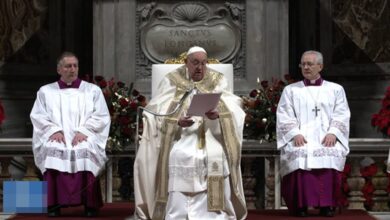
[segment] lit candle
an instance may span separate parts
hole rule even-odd
[[[260,81],[259,77],[257,77],[257,78],[257,82],[259,85]]]

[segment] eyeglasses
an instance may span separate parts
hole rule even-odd
[[[305,68],[303,67],[308,66],[310,68],[311,68],[315,65],[319,65],[317,63],[307,62],[302,62],[304,63],[300,63],[299,66],[301,68]]]

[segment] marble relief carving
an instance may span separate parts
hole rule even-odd
[[[147,4],[138,3],[137,10],[137,21],[138,25],[137,42],[139,42],[136,53],[137,59],[137,79],[146,79],[150,77],[150,73],[151,65],[155,63],[163,63],[165,60],[177,57],[184,52],[190,47],[194,45],[202,46],[208,51],[209,57],[215,58],[224,63],[232,63],[235,68],[235,76],[242,76],[245,68],[245,55],[243,46],[245,41],[244,37],[245,29],[245,19],[243,19],[245,11],[242,3],[238,4],[224,1],[216,1],[210,4],[206,1],[202,2],[182,2],[178,3],[160,2],[151,2]]]
[[[0,62],[3,61],[10,56],[20,49],[26,42],[42,25],[42,20],[45,18],[48,5],[47,0],[34,0],[30,1],[24,0],[18,1],[0,1],[0,12],[2,19],[0,19]]]
[[[371,1],[369,0],[358,1],[346,0],[332,0],[332,12],[333,20],[337,27],[354,42],[355,45],[359,48],[375,63],[388,62],[390,59],[390,25],[389,21],[390,13],[390,2],[386,0]],[[343,47],[342,42],[338,46]],[[340,50],[340,47],[335,49]]]

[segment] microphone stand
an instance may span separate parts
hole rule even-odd
[[[139,117],[142,109],[153,115],[159,117],[169,116],[175,114],[183,104],[187,97],[190,95],[194,88],[191,89],[187,90],[180,100],[179,101],[178,105],[170,112],[169,113],[161,114],[154,112],[144,107],[140,106],[139,105],[137,109],[136,120],[136,125],[135,142],[135,155],[136,155],[138,150],[139,132]]]

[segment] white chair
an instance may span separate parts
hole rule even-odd
[[[159,84],[166,74],[170,72],[183,65],[185,64],[153,64],[152,67],[152,86],[151,97],[155,97],[157,90],[157,88]],[[208,64],[208,67],[221,73],[224,74],[227,79],[228,83],[228,89],[231,93],[232,92],[234,91],[233,86],[233,65],[231,64]]]

